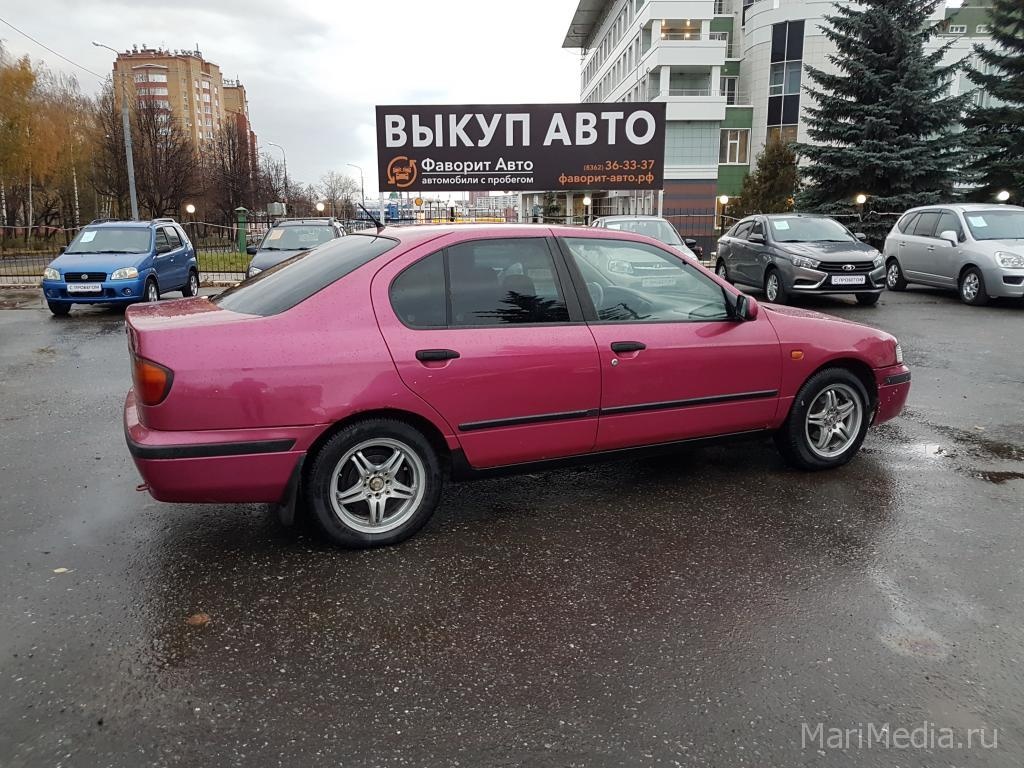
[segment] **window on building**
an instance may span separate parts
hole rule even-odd
[[[723,76],[720,80],[720,91],[721,95],[725,96],[728,105],[732,105],[737,103],[738,77],[732,76]]]
[[[950,25],[948,28],[948,34],[964,34],[968,31],[966,25]]]
[[[767,135],[767,139],[769,143],[776,140],[780,140],[784,143],[793,143],[797,141],[798,125],[791,125],[773,126],[768,128]]]
[[[721,129],[719,164],[748,164],[749,134],[749,129]]]
[[[797,140],[797,125],[799,121],[803,43],[805,22],[801,20],[774,24],[772,30],[771,62],[769,74],[767,119],[768,141],[777,139],[789,144]]]
[[[976,25],[976,34],[990,34],[990,25]]]

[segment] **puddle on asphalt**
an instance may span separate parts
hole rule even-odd
[[[976,470],[971,472],[971,476],[996,484],[1002,484],[1008,481],[1024,479],[1024,473],[1012,471],[982,471]]]

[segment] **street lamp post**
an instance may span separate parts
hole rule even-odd
[[[283,197],[283,202],[287,207],[288,201],[288,177],[286,151],[283,146],[274,142],[267,141],[267,145],[276,147],[281,150],[283,161],[284,184]]]
[[[585,209],[584,222],[585,226],[590,224],[591,212],[592,199],[589,195],[585,195],[582,201]]]
[[[1010,192],[1006,190],[1002,190],[997,193],[996,198],[997,201],[1004,204],[1009,200],[1010,196]]]
[[[726,217],[727,207],[730,201],[730,197],[725,194],[719,196],[718,201],[721,207],[721,211],[719,215],[720,225],[720,235],[724,236],[726,227]]]
[[[121,72],[122,80],[122,102],[121,107],[129,188],[130,200],[133,221],[139,219],[135,174],[133,158],[133,149],[129,114],[128,109],[128,96],[126,80],[127,75]],[[119,56],[118,51],[111,47],[96,41],[91,41],[94,46],[107,49]]]
[[[364,181],[363,170],[360,166],[350,163],[346,163],[346,165],[356,168],[359,172],[360,176],[361,194],[361,201],[364,207],[365,205],[365,190]]]
[[[858,219],[861,223],[863,220],[863,216],[864,206],[867,200],[867,196],[863,193],[859,193],[855,198],[855,202],[857,206],[858,210]]]

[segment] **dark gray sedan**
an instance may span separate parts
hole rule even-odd
[[[253,256],[246,273],[246,277],[251,277],[293,256],[297,253],[315,248],[319,245],[346,234],[340,224],[332,218],[280,219],[266,233],[259,245],[247,247],[247,252]]]
[[[750,216],[741,220],[719,239],[716,266],[716,274],[733,283],[762,288],[769,302],[786,303],[797,294],[853,294],[859,304],[874,305],[885,287],[885,270],[883,257],[876,249],[863,242],[864,235],[853,233],[834,219],[821,215],[791,213]]]

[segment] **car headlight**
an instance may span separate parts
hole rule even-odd
[[[622,274],[633,274],[633,268],[631,263],[627,261],[611,259],[608,263],[607,271]]]
[[[1008,252],[999,251],[995,253],[995,259],[1000,266],[1006,268],[1024,268],[1024,255]]]
[[[903,355],[903,351],[901,345],[897,342],[895,345],[895,359],[897,364],[902,364],[904,360]]]
[[[44,280],[55,281],[59,281],[61,278],[59,271],[50,267],[44,269],[43,278]]]
[[[124,268],[120,268],[114,271],[111,275],[111,280],[125,280],[138,278],[139,274],[136,267],[126,267]]]
[[[879,268],[884,266],[885,261],[883,256],[880,252],[874,259],[872,263],[874,268]]]
[[[794,266],[815,269],[820,265],[820,261],[806,257],[801,256],[791,255],[790,257]]]
[[[261,268],[250,267],[247,276],[252,277],[262,272]]]

